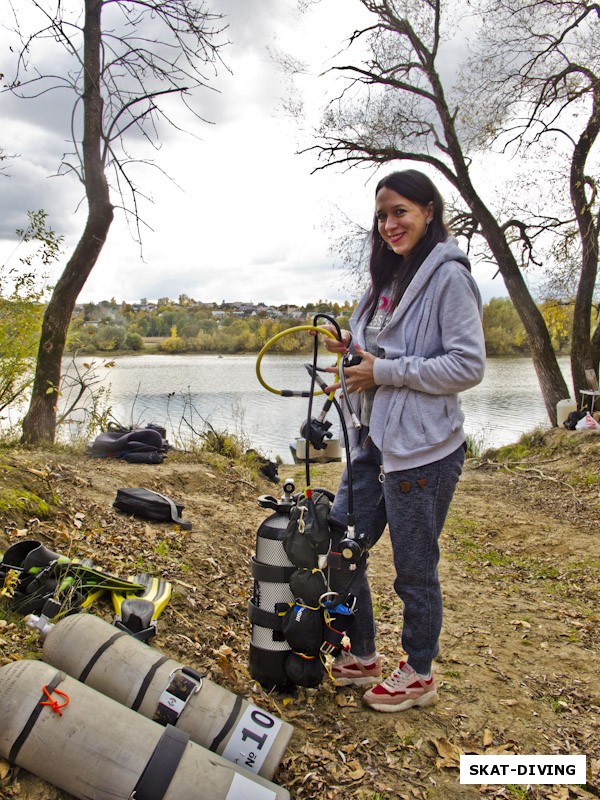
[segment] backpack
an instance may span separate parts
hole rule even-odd
[[[177,503],[170,498],[157,492],[142,488],[119,488],[112,508],[128,514],[156,521],[170,521],[177,524],[185,530],[191,530],[191,522],[184,521],[180,518],[184,508],[183,504]]]

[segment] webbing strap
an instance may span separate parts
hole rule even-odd
[[[145,676],[141,684],[135,699],[131,706],[131,710],[138,711],[148,688],[159,667],[170,659],[166,656],[163,656],[156,660]]]
[[[117,632],[100,646],[92,656],[77,679],[84,684],[92,669],[103,653],[110,648],[115,641],[123,636],[128,635],[123,632]]]
[[[189,740],[189,735],[170,725],[166,726],[133,791],[130,796],[136,800],[162,800],[169,786],[178,767]]]
[[[273,612],[262,609],[257,606],[251,601],[249,601],[248,608],[248,618],[253,624],[276,631],[282,631],[282,617]]]
[[[252,576],[255,580],[274,583],[289,583],[290,577],[298,568],[295,566],[279,566],[271,565],[260,562],[253,558],[251,562],[251,572]]]
[[[15,762],[22,747],[36,723],[44,707],[41,703],[47,700],[47,696],[43,691],[40,699],[34,708],[20,733],[16,738],[13,743],[8,756],[9,762]],[[65,672],[57,671],[51,682],[45,687],[49,696],[54,690],[66,677]]]
[[[228,734],[238,717],[240,709],[242,704],[242,700],[240,696],[237,696],[232,710],[225,724],[217,736],[213,740],[208,749],[211,751],[215,752],[227,734]]]
[[[179,516],[177,508],[174,502],[171,498],[160,493],[156,491],[152,490],[154,494],[164,500],[168,503],[170,507],[171,517],[172,521],[180,526],[183,530],[191,530],[192,526],[191,521],[185,521]]]
[[[175,670],[171,673],[168,685],[161,695],[152,719],[162,725],[177,725],[180,716],[192,695],[202,688],[204,675],[189,667],[183,667]]]

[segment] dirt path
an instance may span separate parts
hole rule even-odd
[[[316,689],[267,696],[247,673],[250,627],[245,610],[252,587],[249,566],[257,529],[266,514],[256,503],[257,496],[280,490],[237,465],[221,459],[194,459],[173,455],[163,465],[139,467],[58,453],[0,452],[0,469],[9,489],[51,500],[45,519],[30,506],[1,510],[0,549],[19,538],[37,538],[65,553],[92,556],[106,568],[124,575],[142,561],[174,582],[176,593],[162,620],[154,645],[181,661],[207,671],[212,679],[294,724],[296,733],[275,777],[298,800],[371,800],[497,797],[563,800],[600,797],[600,681],[598,677],[600,604],[600,435],[561,432],[541,438],[526,454],[517,449],[495,458],[469,464],[463,475],[443,539],[442,583],[446,610],[437,674],[442,685],[439,704],[431,709],[384,715],[363,708],[360,690],[334,688],[328,679]],[[588,786],[471,786],[458,783],[459,753],[586,754],[588,767]],[[118,486],[156,488],[185,503],[185,516],[194,522],[191,534],[122,517],[110,508]],[[391,594],[390,547],[383,540],[371,554],[370,565],[379,632],[378,645],[391,671],[399,654],[399,601]],[[0,761],[0,797],[60,800],[69,796]],[[25,655],[32,645],[18,618],[8,615],[3,623],[0,605],[0,664]],[[313,485],[337,486],[340,465],[324,465],[313,469]],[[283,467],[280,475],[294,474],[299,489],[304,485],[303,469]],[[110,617],[110,609],[100,603],[96,611]]]

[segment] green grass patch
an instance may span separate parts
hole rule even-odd
[[[47,502],[36,494],[28,490],[22,488],[17,490],[5,490],[0,497],[0,513],[18,510],[23,510],[38,517],[45,517],[49,512],[50,508]]]
[[[494,451],[494,455],[497,461],[501,462],[520,461],[532,456],[533,455],[539,456],[544,451],[546,431],[541,428],[537,428],[532,431],[521,435],[517,442],[500,448]]]

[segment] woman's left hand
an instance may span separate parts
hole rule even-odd
[[[355,345],[355,353],[360,356],[362,360],[357,366],[344,368],[344,377],[348,393],[357,392],[376,387],[377,385],[374,380],[373,371],[375,359],[374,355],[362,349],[359,345]],[[328,394],[341,388],[341,380],[323,390]],[[336,373],[338,371],[336,367],[329,367],[324,371]]]

